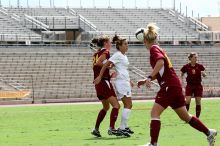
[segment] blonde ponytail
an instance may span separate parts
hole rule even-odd
[[[159,28],[160,27],[157,27],[155,23],[149,23],[146,28],[144,33],[144,37],[147,41],[151,43],[152,42],[153,42],[157,39]]]

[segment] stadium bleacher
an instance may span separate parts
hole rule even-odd
[[[95,99],[95,93],[94,86],[92,83],[93,79],[92,64],[92,51],[87,48],[78,48],[40,47],[34,48],[1,48],[0,53],[1,59],[0,64],[1,70],[1,74],[5,79],[12,80],[18,83],[21,83],[30,90],[34,90],[34,94],[35,100],[44,101],[50,101],[62,100],[60,101],[74,100],[74,98],[84,98]],[[203,80],[205,92],[205,96],[219,96],[219,90],[215,90],[220,87],[219,75],[220,71],[218,59],[220,52],[219,48],[166,48],[167,51],[179,76],[179,70],[183,64],[187,63],[187,54],[192,51],[195,51],[199,52],[199,61],[205,65],[208,77]],[[128,56],[131,66],[130,76],[135,82],[142,77],[132,71],[134,66],[144,72],[144,75],[148,74],[151,70],[150,65],[146,63],[148,62],[148,53],[144,47],[134,47],[130,46]],[[133,90],[133,96],[141,98],[151,97],[152,99],[156,89],[148,90],[144,88],[139,89],[135,87]],[[113,53],[116,50],[112,49]]]
[[[95,99],[95,91],[92,83],[93,77],[91,63],[93,52],[86,47],[91,37],[101,33],[107,34],[111,36],[117,33],[126,38],[131,42],[137,41],[134,35],[135,30],[140,27],[144,27],[150,22],[155,22],[160,27],[159,40],[162,42],[170,41],[172,44],[176,41],[182,41],[186,44],[190,44],[190,41],[198,41],[200,34],[198,30],[205,32],[207,27],[193,18],[185,17],[176,11],[169,9],[119,8],[38,8],[6,7],[0,7],[0,25],[2,29],[0,31],[0,42],[6,46],[0,47],[0,57],[1,77],[0,88],[2,92],[10,90],[13,95],[18,86],[32,92],[31,96],[40,101],[59,100],[63,101],[74,100],[77,98],[84,99],[84,98]],[[218,59],[220,55],[220,49],[213,47],[206,48],[201,46],[194,48],[190,46],[186,46],[182,48],[177,46],[171,46],[166,48],[169,55],[178,74],[180,67],[187,62],[187,54],[192,51],[199,52],[200,62],[206,66],[208,77],[204,79],[205,91],[205,96],[219,96],[219,86],[220,88],[219,75],[220,72]],[[30,46],[34,42],[41,43],[48,39],[43,34],[51,34],[56,31],[69,31],[76,30],[82,32],[80,43],[73,46],[66,46],[62,47],[56,46],[40,46],[10,47],[6,44],[11,41],[18,43],[28,41]],[[130,45],[128,56],[131,65],[130,72],[131,78],[136,81],[141,78],[140,75],[147,75],[151,70],[150,65],[146,64],[149,58],[148,54],[143,46]],[[133,95],[140,98],[147,97],[152,97],[158,88],[155,87],[149,91],[144,88],[139,89],[135,87],[133,90]],[[66,40],[62,40],[65,45]],[[113,48],[112,52],[116,51]]]
[[[14,29],[19,27],[21,28],[16,30],[20,30],[25,31],[32,36],[38,35],[40,39],[40,33],[44,31],[54,31],[77,30],[84,31],[88,33],[104,33],[109,32],[113,34],[117,33],[125,37],[130,41],[136,41],[134,34],[135,30],[140,27],[146,27],[146,23],[147,24],[151,22],[157,23],[160,28],[160,32],[159,41],[199,41],[199,34],[198,30],[206,30],[207,28],[201,22],[197,21],[192,18],[183,16],[176,11],[169,9],[164,9],[124,8],[33,8],[11,7],[0,7],[1,18],[7,17],[8,21],[13,19]],[[82,41],[87,41],[92,38],[87,39]],[[18,34],[22,34],[22,32],[17,32]],[[34,31],[38,33],[32,32]]]
[[[25,20],[24,21],[26,24],[26,26],[28,22],[28,28],[33,29],[32,23],[26,21],[25,16],[26,15],[35,19],[46,25],[50,26],[49,27],[48,29],[78,29],[78,17],[71,13],[69,9],[61,8],[6,8],[7,12],[12,15],[15,14],[19,15],[21,20]]]
[[[3,11],[1,7],[0,9],[0,28],[1,26],[0,33],[0,40],[3,41],[17,41],[17,42],[21,41],[30,40],[37,41],[41,40],[41,35],[40,35],[24,26],[23,27],[19,20],[16,19],[16,18],[9,15],[5,12],[5,8]],[[6,13],[3,13],[4,12]]]
[[[190,23],[188,19],[187,18],[183,19],[180,20],[175,14],[171,14],[171,11],[168,9],[134,9],[128,8],[130,9],[122,8],[73,8],[73,10],[87,18],[90,21],[98,27],[96,28],[100,31],[107,31],[105,30],[116,32],[122,35],[129,35],[134,34],[137,28],[144,27],[146,27],[146,23],[147,24],[151,22],[157,23],[157,25],[161,28],[160,31],[160,38],[161,40],[169,38],[174,39],[177,37],[180,39],[181,37],[184,41],[185,40],[187,36],[190,41],[190,38],[197,40],[198,38],[198,32],[194,29],[189,27]]]

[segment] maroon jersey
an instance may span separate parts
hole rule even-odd
[[[187,79],[186,77],[187,84],[192,85],[200,85],[202,80],[201,75],[201,71],[204,71],[205,69],[203,65],[196,63],[195,66],[192,66],[190,63],[185,65],[181,68],[181,72],[183,73],[187,73]]]
[[[99,66],[95,65],[95,64],[98,60],[100,56],[104,54],[106,55],[106,57],[107,61],[110,57],[110,54],[108,50],[104,49],[101,49],[101,50],[95,53],[94,52],[93,59],[93,66],[94,78],[95,80],[96,76],[97,78],[102,68],[103,67]],[[109,69],[106,69],[104,73],[102,78],[109,80],[110,80],[110,76]]]
[[[155,66],[157,61],[161,59],[165,60],[164,61],[164,66],[156,76],[157,80],[161,87],[174,86],[182,87],[180,81],[173,68],[172,64],[170,60],[163,49],[162,49],[158,46],[157,45],[153,45],[150,49],[150,63],[153,69]]]

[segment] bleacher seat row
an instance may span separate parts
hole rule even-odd
[[[92,52],[86,48],[46,48],[16,48],[17,52],[13,51],[13,48],[0,48],[0,67],[1,69],[0,74],[5,79],[12,80],[23,85],[28,89],[34,92],[35,99],[41,100],[54,99],[59,99],[64,100],[74,98],[95,98],[95,91],[93,83],[92,60]],[[180,71],[179,71],[183,64],[187,63],[187,52],[195,51],[199,52],[199,62],[203,63],[206,68],[208,76],[203,81],[205,92],[205,96],[209,96],[207,89],[220,88],[220,70],[219,61],[217,61],[218,56],[220,56],[220,51],[218,48],[179,48],[172,48],[174,49],[166,48],[167,52],[171,59],[178,75],[180,75]],[[130,65],[142,70],[146,76],[151,70],[151,66],[147,64],[149,57],[146,51],[145,47],[129,47],[128,58],[130,62]],[[133,90],[133,96],[138,97],[153,97],[155,94],[155,89],[149,90],[145,88],[139,89],[135,87]],[[131,79],[135,82],[142,78],[134,72],[130,71]],[[112,49],[113,53],[116,50]],[[209,51],[212,49],[212,52]]]
[[[171,14],[169,9],[142,9],[110,8],[19,8],[7,7],[5,8],[0,8],[0,25],[4,26],[4,29],[1,29],[0,34],[11,35],[12,36],[16,34],[18,41],[18,36],[25,36],[24,40],[38,40],[45,39],[38,33],[42,31],[67,30],[82,30],[86,32],[111,32],[114,34],[115,32],[121,35],[128,37],[130,40],[134,38],[134,33],[137,28],[144,27],[151,22],[157,23],[160,28],[160,40],[169,40],[173,41],[178,40],[180,41],[193,40],[195,41],[199,39],[199,33],[195,27],[190,27],[194,24],[187,18],[176,12]],[[2,38],[2,40],[10,40],[10,38]],[[180,15],[184,19],[179,19],[178,15]],[[94,28],[90,29],[92,25]],[[200,25],[196,26],[199,27]]]

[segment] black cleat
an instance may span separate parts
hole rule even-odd
[[[121,133],[121,136],[130,137],[130,134],[128,133],[126,129],[122,129],[118,128],[118,132]]]
[[[93,130],[91,133],[93,135],[97,137],[101,137],[101,135],[99,131],[100,130],[94,129]]]
[[[109,129],[108,132],[109,136],[110,135],[122,136],[122,133],[115,129]]]
[[[124,129],[130,134],[134,134],[134,131],[133,131],[128,127]]]

